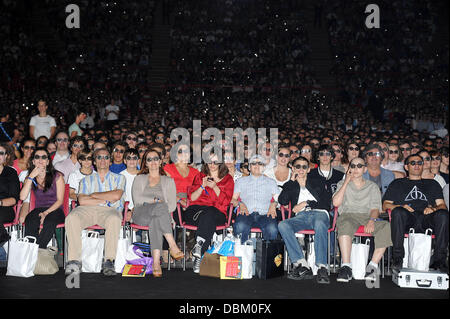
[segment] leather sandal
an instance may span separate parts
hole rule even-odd
[[[169,249],[170,255],[172,258],[173,259],[177,261],[183,259],[184,257],[184,255],[182,251],[180,250],[178,250],[178,252],[173,253],[172,250]]]

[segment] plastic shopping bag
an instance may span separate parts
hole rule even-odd
[[[82,232],[82,255],[81,253],[82,272],[93,273],[101,273],[104,251],[104,238],[100,238],[99,233],[94,231],[88,231],[86,232]]]
[[[415,233],[414,229],[410,228],[409,235],[408,243],[409,247],[408,264],[408,268],[409,268],[421,271],[428,271],[431,257],[432,233],[432,229],[426,229],[425,234],[419,233]]]
[[[36,264],[38,256],[38,246],[36,237],[26,236],[25,238],[21,238],[17,240],[12,240],[10,243],[8,260],[7,271],[6,275],[10,276],[25,277],[30,277],[34,276],[34,271]]]
[[[352,244],[351,257],[351,261],[353,277],[355,279],[360,280],[364,279],[365,275],[366,269],[368,262],[369,251],[370,245],[369,246],[370,241],[368,238],[365,243]]]

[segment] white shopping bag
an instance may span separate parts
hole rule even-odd
[[[82,272],[99,273],[101,272],[102,265],[104,252],[104,238],[100,238],[99,233],[94,231],[88,231],[86,232],[82,232],[82,255],[81,253]]]
[[[116,255],[115,262],[115,269],[116,273],[122,273],[124,265],[126,264],[128,249],[129,251],[129,247],[132,247],[132,243],[131,238],[129,234],[129,230],[125,229],[122,229],[118,242]]]
[[[409,246],[408,264],[408,268],[417,270],[422,271],[428,271],[430,262],[431,255],[432,235],[432,229],[426,229],[425,234],[419,233],[415,233],[414,229],[411,228],[409,232],[408,244]]]
[[[365,276],[366,268],[368,261],[369,252],[370,244],[369,246],[370,241],[368,238],[365,243],[352,244],[351,257],[351,261],[353,278],[358,280],[362,280]]]
[[[10,242],[15,241],[17,241],[20,237],[20,231],[16,228],[14,228],[10,233],[9,231],[10,238],[11,236]],[[7,255],[8,253],[9,246],[7,242],[3,247],[6,253]]]
[[[308,244],[307,254],[307,258],[306,256],[308,266],[309,266],[313,273],[313,275],[317,275],[318,268],[315,261],[315,256],[314,241],[312,240],[310,240]]]
[[[17,240],[12,240],[10,243],[10,252],[8,258],[7,273],[5,274],[9,276],[26,277],[30,277],[34,276],[34,271],[38,256],[38,250],[39,246],[35,237],[29,236],[24,237]]]
[[[252,279],[253,273],[253,264],[254,252],[253,241],[249,240],[248,240],[243,244],[241,244],[240,241],[235,243],[234,252],[235,253],[235,257],[241,257],[242,263],[242,279]]]

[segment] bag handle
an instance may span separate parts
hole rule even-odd
[[[30,236],[26,236],[26,237],[18,239],[18,241],[22,241],[28,243],[29,243],[31,238],[32,239],[35,241],[32,243],[36,244],[37,242],[37,241],[36,237]]]
[[[86,237],[91,238],[99,238],[99,234],[98,232],[89,230],[86,235]]]
[[[414,234],[415,232],[414,228],[410,228],[408,233],[410,234]]]
[[[366,245],[370,245],[370,240],[371,239],[367,238],[365,244]]]
[[[425,234],[431,236],[433,232],[434,231],[430,228],[428,228],[427,230],[426,228]]]
[[[416,282],[417,286],[420,287],[427,288],[425,287],[430,287],[432,283],[432,280],[421,279],[417,279]]]

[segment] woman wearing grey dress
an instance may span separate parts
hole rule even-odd
[[[174,180],[166,175],[161,166],[162,160],[160,153],[153,149],[149,149],[144,155],[141,162],[141,170],[135,178],[132,187],[132,196],[134,204],[134,211],[132,216],[133,222],[139,225],[149,227],[150,239],[150,245],[152,250],[153,264],[153,277],[162,277],[160,261],[163,239],[164,235],[169,245],[169,250],[172,257],[176,260],[183,258],[183,254],[176,244],[172,232],[173,220],[170,213],[176,209],[176,188]]]

